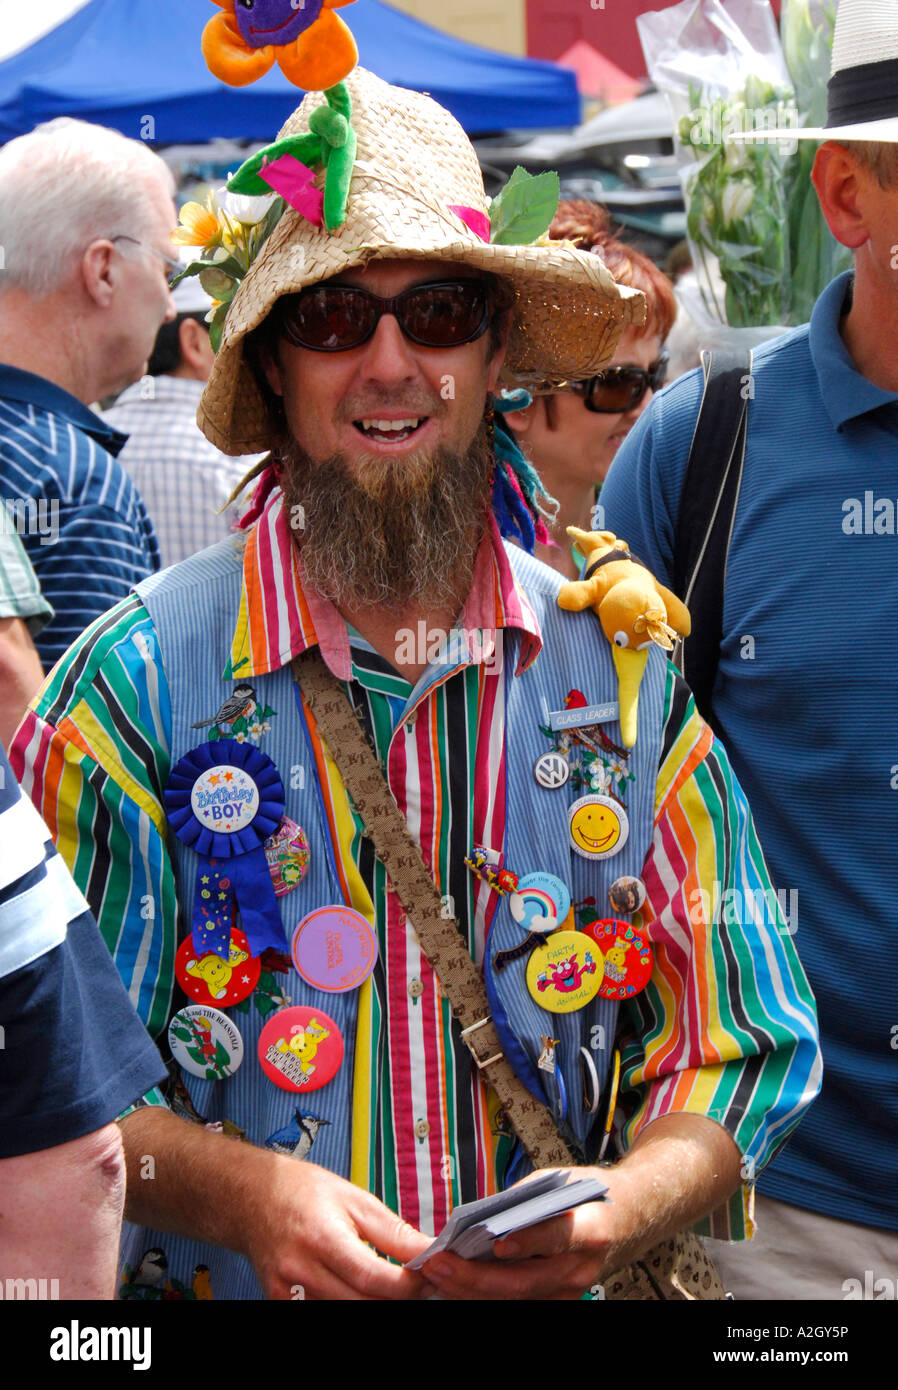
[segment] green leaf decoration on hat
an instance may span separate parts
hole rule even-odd
[[[350,182],[357,152],[357,138],[351,124],[352,106],[350,93],[345,83],[341,82],[325,91],[326,104],[316,108],[309,117],[310,133],[283,137],[261,150],[247,160],[229,181],[227,187],[230,192],[255,196],[271,193],[271,187],[260,175],[264,166],[287,154],[310,168],[322,165],[326,168],[324,196],[324,224],[329,233],[335,232],[345,223]]]
[[[505,186],[492,201],[490,207],[491,243],[498,245],[526,245],[535,241],[547,232],[557,210],[560,197],[560,181],[557,172],[549,171],[533,176],[521,167],[517,166]]]

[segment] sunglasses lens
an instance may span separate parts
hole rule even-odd
[[[341,351],[357,346],[371,335],[377,316],[376,303],[365,294],[351,287],[335,287],[314,289],[286,299],[282,313],[282,332],[295,345],[318,351]]]
[[[411,291],[402,297],[401,325],[408,337],[422,345],[443,348],[470,342],[486,328],[486,295],[484,286],[476,281],[453,284],[425,286]]]
[[[647,389],[644,378],[640,375],[635,375],[628,369],[612,369],[605,378],[600,376],[594,379],[588,400],[591,408],[602,412],[613,413],[622,413],[634,407],[641,399]]]

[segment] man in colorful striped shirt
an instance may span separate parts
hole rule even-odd
[[[142,375],[161,321],[175,316],[167,277],[178,265],[168,241],[174,221],[171,177],[164,163],[140,142],[83,122],[61,118],[7,144],[0,153],[0,244],[4,251],[0,306],[4,330],[0,373],[0,504],[6,502],[54,615],[35,643],[44,667],[48,670],[86,626],[160,565],[156,539],[140,496],[115,459],[126,439],[88,407]]]
[[[242,544],[229,539],[151,580],[87,631],[55,673],[16,742],[16,763],[96,909],[111,952],[152,1036],[167,1040],[178,1061],[176,1086],[121,1121],[129,1168],[153,1153],[155,1181],[130,1183],[122,1296],[153,1297],[142,1271],[163,1259],[184,1296],[358,1298],[575,1298],[681,1226],[697,1222],[737,1238],[751,1233],[751,1182],[815,1095],[820,1078],[814,1009],[738,783],[682,684],[652,643],[644,664],[635,747],[622,748],[615,663],[595,615],[561,610],[558,576],[524,552],[538,531],[538,481],[489,411],[502,365],[553,377],[587,375],[611,357],[621,327],[641,314],[641,296],[614,286],[597,257],[562,247],[490,243],[481,173],[464,132],[437,104],[357,70],[347,81],[359,151],[345,218],[327,238],[290,206],[234,299],[200,417],[211,440],[233,454],[272,445]],[[504,1053],[584,1164],[596,1163],[620,1057],[619,1163],[601,1171],[613,1197],[495,1245],[498,1260],[480,1265],[443,1253],[417,1274],[398,1266],[422,1252],[456,1205],[510,1186],[530,1166],[490,1087],[490,1065],[475,1065],[438,978],[346,790],[290,663],[315,648],[345,690],[446,909],[484,975]],[[519,879],[538,874],[567,930],[601,917],[614,879],[642,878],[646,903],[631,922],[655,951],[652,979],[624,1005],[596,970],[593,940],[570,930],[584,994],[570,1010],[565,971],[538,970],[520,943],[550,917],[549,907],[500,893],[477,871],[481,848]],[[228,785],[270,777],[269,758],[281,776],[284,822],[269,847],[276,902],[248,860],[201,857],[202,816],[241,818]],[[295,954],[310,917],[350,907],[376,945],[357,979],[335,987]],[[579,803],[614,810],[619,836],[611,847],[572,839]],[[220,899],[228,932],[231,891],[242,905],[228,960],[199,951]],[[583,730],[604,756],[578,757],[560,733],[583,697],[601,731]],[[533,770],[554,749],[570,776],[559,786]],[[327,959],[353,948],[341,927],[327,945]],[[311,95],[290,128],[303,130],[321,97]],[[385,174],[402,164],[403,202]]]

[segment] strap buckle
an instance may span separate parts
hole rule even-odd
[[[483,1060],[478,1056],[473,1043],[469,1040],[468,1035],[492,1023],[491,1015],[488,1015],[473,1024],[461,1030],[461,1036],[464,1040],[478,1069],[481,1070],[504,1057],[504,1053],[500,1050],[492,1056]]]

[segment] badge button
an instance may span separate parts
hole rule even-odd
[[[646,937],[628,922],[617,919],[603,919],[587,924],[582,930],[598,947],[604,957],[604,975],[598,992],[602,998],[623,1000],[643,991],[651,977],[654,963],[652,948]]]
[[[509,896],[509,905],[513,919],[526,931],[552,931],[563,923],[571,907],[571,897],[567,885],[555,875],[538,871],[521,877],[515,892]]]
[[[321,1010],[305,1007],[291,1007],[280,1011],[270,1017],[262,1029],[258,1044],[258,1058],[263,1071],[278,1086],[288,1091],[309,1092],[322,1088],[332,1080],[342,1064],[344,1051],[343,1037],[335,1022]]]
[[[359,987],[373,971],[377,956],[377,941],[365,917],[354,909],[343,906],[328,906],[311,911],[298,923],[293,935],[291,953],[295,969],[310,986],[329,992],[342,993]]]
[[[284,816],[276,832],[265,841],[264,848],[276,897],[284,896],[297,886],[305,874],[309,863],[309,847],[305,832],[297,823]]]
[[[190,1074],[211,1081],[223,1080],[235,1072],[243,1062],[244,1048],[242,1035],[229,1018],[216,1009],[197,1005],[187,1005],[173,1016],[168,1029],[168,1041],[173,1057]]]
[[[629,876],[624,876],[615,880],[611,885],[608,891],[609,901],[614,911],[619,914],[635,913],[641,910],[646,898],[646,890],[644,882],[639,877]]]
[[[629,833],[629,821],[626,809],[622,803],[610,795],[592,794],[581,797],[572,804],[569,811],[569,833],[571,846],[580,855],[589,860],[600,860],[608,858],[620,852],[626,843]]]
[[[562,752],[549,752],[540,756],[534,765],[533,774],[538,785],[546,789],[553,790],[563,787],[570,778],[570,764],[568,759]]]
[[[198,953],[194,946],[192,933],[182,942],[176,954],[175,971],[179,985],[187,996],[198,1004],[228,1008],[240,1002],[252,993],[259,981],[261,970],[261,959],[252,955],[246,935],[238,929],[232,928],[227,962],[215,952]]]
[[[529,958],[526,971],[527,988],[532,998],[542,1007],[552,1013],[570,1013],[578,1010],[596,998],[602,981],[604,963],[602,953],[592,940],[577,931],[561,931],[556,933],[542,946],[537,947]]]

